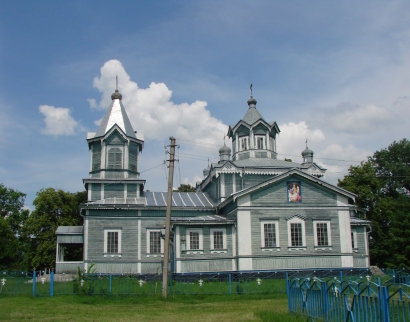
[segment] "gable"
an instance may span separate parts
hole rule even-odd
[[[121,136],[117,130],[116,130],[111,133],[106,140],[106,143],[109,144],[123,144],[125,141],[123,137]]]
[[[258,134],[264,134],[270,130],[263,124],[261,123],[257,125],[258,126],[253,127],[253,133],[257,135]]]
[[[260,189],[251,194],[251,202],[253,206],[270,206],[291,207],[317,206],[337,206],[337,195],[335,192],[313,183],[298,176],[293,176],[280,181],[279,181]],[[299,191],[300,199],[295,198],[290,191],[293,187],[293,183]]]

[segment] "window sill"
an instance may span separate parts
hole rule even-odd
[[[356,253],[358,252],[358,248],[353,248],[353,252],[357,252]]]
[[[218,250],[215,249],[211,250],[211,254],[224,254],[228,252],[226,249],[222,249]]]
[[[199,254],[201,255],[203,254],[203,250],[188,250],[183,253],[188,254],[195,255]]]
[[[122,254],[120,253],[104,253],[104,257],[113,257],[111,258],[118,257],[122,257]]]
[[[315,246],[315,251],[319,251],[332,250],[332,246]]]
[[[164,255],[162,254],[147,254],[146,257],[155,257],[153,258],[160,257],[164,257]]]
[[[293,247],[288,247],[288,251],[306,251],[306,246],[300,246],[296,247],[292,246]]]
[[[262,251],[268,251],[270,252],[275,251],[280,252],[281,248],[280,250],[280,247],[269,247],[265,248],[261,248]]]

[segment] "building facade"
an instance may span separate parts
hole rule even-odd
[[[323,181],[326,170],[314,162],[314,152],[307,147],[302,153],[303,162],[282,161],[277,158],[276,141],[280,130],[276,122],[268,123],[256,109],[257,101],[251,96],[245,116],[234,125],[230,126],[227,135],[232,139],[232,149],[225,145],[219,150],[220,160],[204,169],[202,181],[197,184],[196,192],[174,192],[172,197],[171,226],[172,251],[170,270],[175,273],[313,268],[363,268],[369,266],[368,232],[371,222],[359,218],[360,210],[352,205],[356,195]],[[112,97],[112,103],[97,131],[87,135],[87,141],[91,154],[89,177],[83,180],[88,196],[88,202],[80,206],[85,221],[83,227],[59,227],[57,231],[57,246],[56,269],[57,273],[75,271],[79,265],[86,270],[92,263],[98,273],[131,274],[161,273],[163,263],[165,220],[167,192],[149,192],[144,190],[145,180],[140,178],[138,166],[139,155],[145,145],[143,140],[132,127],[122,103],[122,95],[116,90]],[[72,243],[83,244],[84,261],[72,263],[64,261],[64,248]]]

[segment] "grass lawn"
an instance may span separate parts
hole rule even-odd
[[[290,321],[295,322],[300,321],[288,313],[286,294],[260,294],[258,295],[197,295],[185,296],[181,295],[171,296],[165,300],[158,296],[77,296],[73,295],[35,298],[27,296],[0,296],[0,321],[6,321],[139,321],[160,321],[164,322],[199,321],[279,321],[283,322]]]

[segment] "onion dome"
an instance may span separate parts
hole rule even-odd
[[[111,96],[111,98],[112,100],[117,99],[122,100],[122,94],[120,93],[119,92],[117,88],[115,91]]]
[[[208,165],[207,167],[203,169],[203,173],[204,177],[207,177],[209,175],[210,171],[210,166]]]
[[[313,158],[314,152],[311,150],[306,146],[306,149],[302,151],[301,156],[302,154],[303,159],[303,163],[313,163]]]
[[[251,107],[256,107],[257,102],[255,98],[254,99],[252,95],[249,100],[247,102],[250,108]]]
[[[219,149],[220,161],[218,162],[229,161],[230,159],[231,153],[231,149],[229,147],[228,148],[224,142],[224,146]]]

